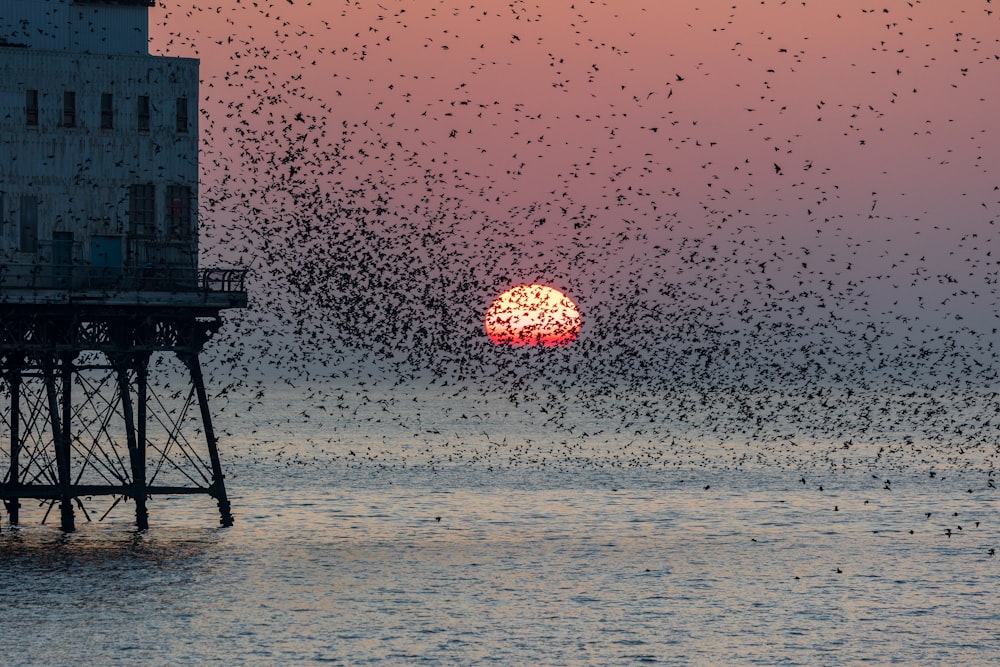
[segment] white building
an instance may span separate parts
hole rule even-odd
[[[0,0],[0,290],[8,301],[17,290],[29,290],[38,298],[42,293],[123,290],[174,292],[194,288],[197,280],[198,60],[148,55],[148,10],[154,0]]]

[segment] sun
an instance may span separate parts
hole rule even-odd
[[[496,344],[519,346],[567,346],[576,339],[581,327],[581,315],[576,305],[563,293],[555,288],[539,284],[522,284],[509,289],[497,297],[486,311],[484,324],[487,335]]]

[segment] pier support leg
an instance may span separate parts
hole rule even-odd
[[[75,528],[73,501],[71,493],[71,446],[72,398],[73,356],[63,353],[61,370],[62,382],[62,414],[60,439],[61,444],[57,449],[59,460],[59,482],[61,489],[60,507],[61,527],[64,532],[73,532]]]
[[[19,459],[21,446],[20,437],[20,405],[21,371],[20,367],[10,369],[8,376],[8,383],[10,394],[10,453],[9,484],[12,489],[17,489],[20,483],[20,463]],[[18,525],[20,504],[19,498],[15,496],[5,501],[6,507],[11,525]]]
[[[210,493],[217,501],[220,513],[220,524],[227,527],[233,525],[233,519],[230,503],[227,497],[218,449],[211,418],[205,386],[197,352],[183,355],[183,360],[188,367],[198,400],[209,454],[212,473],[212,483]]]
[[[146,391],[148,356],[140,355],[129,359],[133,362],[136,375],[137,405],[133,406],[128,373],[130,364],[123,358],[116,361],[116,369],[125,425],[127,445],[129,453],[132,482],[132,495],[136,508],[136,526],[139,531],[145,531],[149,528],[147,503],[146,454]]]
[[[61,397],[56,387],[56,375],[53,360],[47,360],[44,369],[57,471],[57,482],[60,493],[60,509],[61,527],[64,532],[72,532],[76,529],[71,492],[70,463],[71,433],[70,429],[72,400],[72,380],[73,368],[71,355],[63,354],[61,358]]]

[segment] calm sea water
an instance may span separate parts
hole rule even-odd
[[[574,428],[549,423],[552,410],[523,412],[478,399],[414,390],[373,395],[337,389],[318,397],[307,392],[272,393],[250,418],[233,403],[217,415],[237,525],[219,529],[213,504],[201,498],[157,498],[150,502],[152,529],[134,533],[128,506],[67,536],[40,522],[41,509],[28,506],[21,529],[0,532],[4,608],[0,621],[4,665],[358,664],[989,664],[1000,646],[1000,560],[989,551],[1000,547],[997,483],[990,472],[996,443],[967,444],[960,455],[948,445],[852,443],[847,457],[840,439],[731,443],[701,435],[675,441],[614,426],[615,416],[564,415]]]

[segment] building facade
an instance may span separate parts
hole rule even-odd
[[[0,0],[0,288],[7,290],[106,290],[114,288],[169,292],[193,288],[197,283],[198,221],[198,60],[148,55],[148,0]]]

